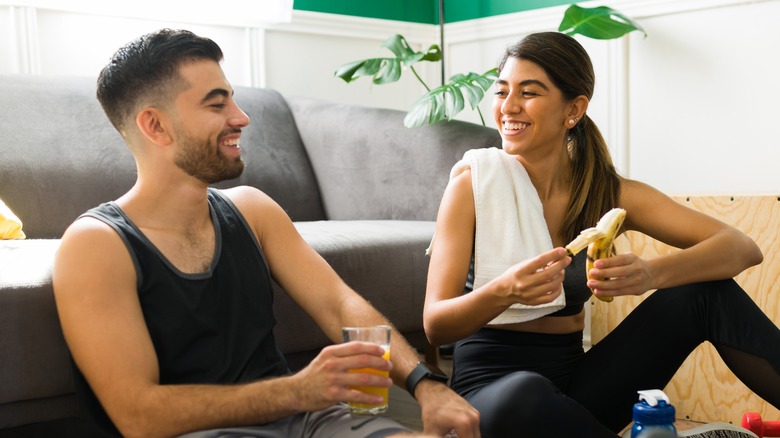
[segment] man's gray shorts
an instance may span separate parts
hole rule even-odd
[[[352,415],[347,407],[343,405],[338,405],[321,411],[310,413],[302,413],[268,424],[257,426],[216,429],[189,433],[179,438],[306,438],[379,438],[396,433],[411,431],[396,421],[382,416],[366,416]]]

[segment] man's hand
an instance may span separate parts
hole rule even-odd
[[[443,383],[425,379],[417,385],[415,392],[415,398],[419,401],[422,412],[422,418],[425,432],[439,436],[446,436],[453,430],[458,438],[480,438],[479,425],[479,414],[477,410]]]
[[[295,397],[300,401],[300,411],[307,411],[321,410],[340,402],[353,402],[369,404],[377,404],[383,401],[382,397],[361,392],[349,387],[354,386],[363,386],[390,387],[393,383],[390,378],[367,373],[350,373],[349,369],[371,368],[387,371],[391,371],[392,363],[382,358],[384,350],[380,345],[362,342],[351,342],[325,347],[320,353],[309,365],[291,378],[298,381]]]

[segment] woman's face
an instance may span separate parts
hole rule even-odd
[[[555,86],[541,67],[530,61],[509,57],[500,73],[495,85],[496,89],[492,107],[493,116],[503,140],[503,148],[507,153],[521,155],[530,158],[534,155],[546,155],[558,148],[564,147],[567,130],[567,123],[572,106],[566,102],[561,91]]]

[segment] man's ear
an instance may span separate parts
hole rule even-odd
[[[164,112],[157,108],[153,107],[147,107],[140,110],[136,116],[136,124],[139,130],[149,141],[162,146],[170,145],[174,140],[172,133],[172,127],[170,123],[170,119]]]

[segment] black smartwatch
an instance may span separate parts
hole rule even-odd
[[[414,397],[414,391],[419,382],[423,379],[429,379],[440,382],[447,384],[448,376],[435,366],[430,366],[420,361],[408,376],[405,383],[407,391]]]

